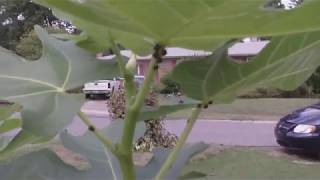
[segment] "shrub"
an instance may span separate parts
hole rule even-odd
[[[257,89],[250,91],[244,94],[239,96],[241,98],[277,98],[281,97],[281,91],[277,89],[271,88],[257,88]]]
[[[161,88],[160,89],[160,93],[165,94],[175,94],[181,91],[180,86],[178,83],[173,80],[169,78],[169,75],[167,75],[163,77],[162,76],[161,83],[163,87]]]
[[[41,49],[42,51],[42,47],[41,42],[37,36],[34,31],[32,31],[28,33],[24,35],[23,35],[20,41],[17,45],[15,49],[16,53],[21,56],[29,60],[36,60],[40,58],[42,54]]]
[[[36,60],[40,58],[42,54],[42,46],[41,42],[34,31],[34,30],[31,31],[25,34],[21,37],[20,42],[16,45],[15,50],[16,53],[21,56],[27,59],[28,60]],[[47,27],[46,30],[51,34],[55,34],[66,33],[66,31],[61,29],[51,28],[53,27]]]
[[[314,97],[315,95],[307,84],[304,84],[302,85],[296,89],[291,91],[286,91],[273,88],[258,88],[254,90],[248,92],[244,94],[239,96],[241,98],[307,98]]]
[[[309,89],[312,89],[309,91],[313,91],[311,92],[315,94],[320,94],[320,66],[307,81],[306,84],[308,85]]]

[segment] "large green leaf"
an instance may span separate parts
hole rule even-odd
[[[267,87],[268,86],[288,90],[292,90],[303,83],[314,71],[320,64],[319,58],[320,42],[320,32],[314,32],[312,33],[302,33],[294,35],[283,36],[274,38],[262,52],[248,63],[244,64],[237,64],[226,56],[227,47],[224,47],[211,56],[201,59],[183,62],[178,65],[172,74],[172,78],[179,83],[180,83],[184,93],[195,99],[206,101],[213,100],[216,102],[229,100],[233,99],[236,95],[241,93],[249,89],[261,86]]]
[[[37,152],[33,152],[26,156],[22,157],[17,160],[12,162],[13,163],[7,164],[3,163],[0,165],[1,179],[6,180],[18,179],[21,180],[31,180],[29,179],[38,180],[61,179],[70,179],[77,178],[77,174],[78,176],[82,172],[66,164],[58,158],[56,154],[48,149],[43,149]],[[109,172],[107,168],[103,168],[105,172]],[[96,169],[101,171],[103,169]],[[86,174],[83,171],[82,174]],[[87,178],[88,180],[90,176],[88,176]]]
[[[21,106],[17,104],[7,104],[3,105],[0,105],[0,122],[5,120],[9,118],[16,112],[17,112],[21,110]]]
[[[36,27],[36,31],[43,44],[43,55],[38,61],[32,62],[21,61],[23,59],[6,50],[0,48],[0,99],[3,99],[16,102],[23,105],[22,115],[23,121],[23,128],[36,135],[47,136],[53,136],[63,129],[75,115],[79,110],[84,100],[83,95],[79,94],[69,94],[68,90],[81,86],[86,82],[91,80],[109,78],[117,76],[117,68],[115,62],[103,62],[96,60],[94,55],[89,54],[77,47],[70,41],[61,41],[51,37],[42,28]]]
[[[160,117],[162,117],[171,113],[173,113],[184,109],[188,109],[194,107],[195,105],[195,103],[192,103],[188,104],[180,104],[168,105],[164,105],[157,107],[150,107],[144,108],[140,115],[138,119],[140,121],[148,120]]]
[[[240,38],[248,36],[269,36],[319,30],[320,26],[316,19],[320,19],[319,10],[320,1],[316,0],[305,0],[302,6],[290,11],[282,11],[265,7],[267,0],[247,0],[243,1],[235,0],[132,0],[85,0],[81,1],[69,0],[36,0],[36,2],[54,9],[57,14],[69,19],[86,32],[88,39],[81,44],[92,50],[100,50],[108,48],[108,31],[116,42],[121,44],[127,48],[134,50],[138,54],[145,53],[152,48],[155,44],[160,43],[166,46],[174,46],[197,49],[204,49],[211,50],[216,46],[227,40],[234,38]]]
[[[19,127],[20,129],[22,125],[22,121],[21,118],[17,118],[13,117],[16,115],[13,113],[16,113],[21,110],[21,106],[15,103],[3,102],[2,103],[0,106],[0,152],[6,148],[14,138],[15,137],[11,134],[14,134],[13,130],[17,130],[17,132]]]
[[[17,104],[14,103],[2,102],[4,104],[0,105],[0,152],[5,149],[8,145],[14,138],[15,137],[11,134],[14,134],[13,130],[17,130],[17,132],[19,127],[20,129],[22,125],[22,121],[20,118],[16,118],[14,117],[15,115],[13,114],[21,110],[21,106]]]
[[[196,144],[192,144],[184,145],[178,155],[176,160],[171,167],[167,174],[165,179],[178,179],[178,178],[181,174],[183,168],[190,158],[197,153],[201,152],[202,151],[208,147],[209,146],[203,143],[198,143]],[[153,152],[154,154],[153,158],[145,167],[141,167],[137,168],[137,179],[146,179],[144,180],[152,179],[154,178],[161,167],[162,165],[168,157],[170,153],[170,150],[166,149],[157,149]]]
[[[22,122],[22,120],[18,118],[11,118],[13,119],[8,119],[4,121],[3,122],[0,126],[0,134],[3,133],[5,133],[18,128],[21,128]]]
[[[11,160],[40,149],[43,147],[46,147],[45,143],[47,143],[51,138],[50,139],[39,136],[36,136],[25,130],[20,130],[16,136],[10,136],[10,143],[6,144],[7,145],[3,147],[0,152],[0,161],[9,161]]]
[[[61,133],[60,137],[66,148],[74,153],[80,154],[83,160],[88,161],[90,165],[89,169],[79,170],[71,166],[66,164],[54,153],[46,148],[36,152],[31,152],[30,154],[17,158],[11,162],[4,162],[0,163],[0,169],[1,179],[6,180],[17,179],[21,180],[38,179],[77,179],[81,180],[96,179],[113,179],[115,176],[120,178],[120,170],[118,166],[117,161],[108,151],[104,149],[102,144],[94,135],[94,134],[88,131],[85,135],[79,137],[75,137],[65,132]],[[120,120],[111,123],[107,128],[101,130],[106,136],[116,143],[121,137],[124,123]],[[134,140],[142,136],[145,130],[144,122],[138,122]]]
[[[50,145],[44,148],[44,146],[38,146],[37,152],[30,152],[26,155],[17,157],[10,162],[0,162],[0,169],[1,179],[6,180],[17,179],[21,180],[38,179],[77,179],[81,180],[94,179],[121,179],[121,176],[118,162],[112,154],[104,148],[91,132],[86,133],[84,136],[79,137],[75,137],[65,132],[60,135],[60,137],[63,143],[68,150],[76,154],[81,155],[81,159],[90,163],[88,169],[79,170],[69,164],[65,164],[64,161],[49,149]],[[152,179],[166,159],[170,151],[163,149],[155,149],[153,158],[145,167],[136,167],[137,171],[137,179]],[[190,157],[194,154],[204,149],[208,146],[200,142],[199,144],[187,145],[183,148],[179,154],[176,162],[172,167],[168,175],[168,179],[176,179],[180,174],[182,169]],[[123,126],[123,121],[112,122],[114,123],[101,131],[116,143],[121,137]],[[145,130],[144,122],[138,122],[134,140],[142,136]]]
[[[105,50],[111,46],[110,41],[110,35],[113,37],[117,37],[116,42],[120,43],[133,50],[139,52],[143,54],[147,54],[152,48],[154,44],[152,41],[142,37],[141,34],[134,33],[143,30],[138,27],[132,27],[130,24],[132,23],[127,23],[125,18],[118,16],[118,13],[114,14],[116,12],[106,9],[102,9],[104,2],[99,1],[91,2],[90,1],[88,7],[80,7],[81,5],[74,1],[62,1],[53,1],[49,2],[43,1],[35,1],[48,6],[48,2],[58,7],[53,9],[56,15],[63,19],[71,20],[73,24],[79,27],[85,31],[82,38],[77,40],[77,44],[82,47],[93,52],[100,52]],[[104,21],[108,24],[109,20],[113,24],[122,24],[129,29],[129,32],[125,31],[120,31],[116,29],[110,28],[101,22]],[[97,23],[92,19],[89,18],[100,19],[101,23]],[[70,7],[74,7],[73,12],[69,13]],[[83,11],[80,14],[79,11]],[[136,30],[132,29],[135,28]]]
[[[13,137],[11,136],[2,136],[4,135],[0,136],[0,151],[1,151],[6,148],[11,141],[12,141]]]

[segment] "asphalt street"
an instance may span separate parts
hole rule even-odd
[[[275,140],[273,133],[276,121],[243,121],[221,120],[203,120],[199,119],[196,123],[187,141],[190,143],[202,141],[208,143],[213,143],[226,145],[245,146],[278,146]],[[88,101],[82,108],[83,111],[90,116],[93,122],[99,127],[106,127],[110,122],[110,121],[106,107],[106,101]],[[172,133],[179,135],[182,131],[186,124],[186,120],[171,120],[167,119],[164,123],[167,130]],[[77,135],[81,134],[85,132],[87,128],[78,118],[75,118],[73,122],[69,128],[71,133]]]
[[[212,143],[217,144],[239,146],[278,146],[275,140],[273,132],[276,121],[244,121],[222,120],[205,120],[199,119],[193,128],[192,131],[187,140],[188,143],[201,142]],[[88,101],[82,106],[82,111],[87,114],[95,125],[99,128],[104,128],[110,124],[109,114],[107,108],[106,101]],[[166,119],[164,122],[166,129],[170,132],[179,135],[183,130],[187,120],[174,120]],[[78,117],[75,117],[72,122],[67,128],[70,133],[77,136],[84,134],[88,128]],[[1,135],[12,137],[20,130],[14,130],[14,131]]]

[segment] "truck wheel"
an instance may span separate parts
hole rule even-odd
[[[102,100],[107,100],[108,98],[108,94],[102,94],[101,97]]]
[[[92,100],[96,99],[97,96],[94,94],[90,94],[90,99],[94,99]]]
[[[88,99],[90,99],[90,94],[85,94],[85,98]]]

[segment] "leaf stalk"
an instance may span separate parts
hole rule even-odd
[[[83,122],[87,125],[89,130],[94,133],[94,134],[104,146],[110,150],[113,154],[117,155],[117,152],[114,145],[113,145],[112,141],[103,135],[103,133],[98,129],[96,127],[91,121],[87,115],[81,111],[78,114],[78,115]]]
[[[202,110],[202,108],[203,107],[199,106],[192,109],[192,113],[190,117],[188,118],[187,123],[184,129],[179,138],[178,142],[176,146],[169,155],[167,159],[163,165],[162,166],[155,179],[155,180],[159,180],[163,179],[166,174],[173,164],[177,158],[178,153],[179,153],[186,141],[197,119]]]
[[[134,75],[129,72],[126,68],[125,61],[122,55],[121,54],[121,50],[111,37],[112,37],[110,33],[109,32],[110,40],[110,41],[112,45],[111,49],[112,51],[116,56],[117,61],[121,76],[124,78],[125,93],[126,97],[126,102],[130,102],[130,105],[134,99],[133,97],[135,96],[137,90],[134,81]]]

